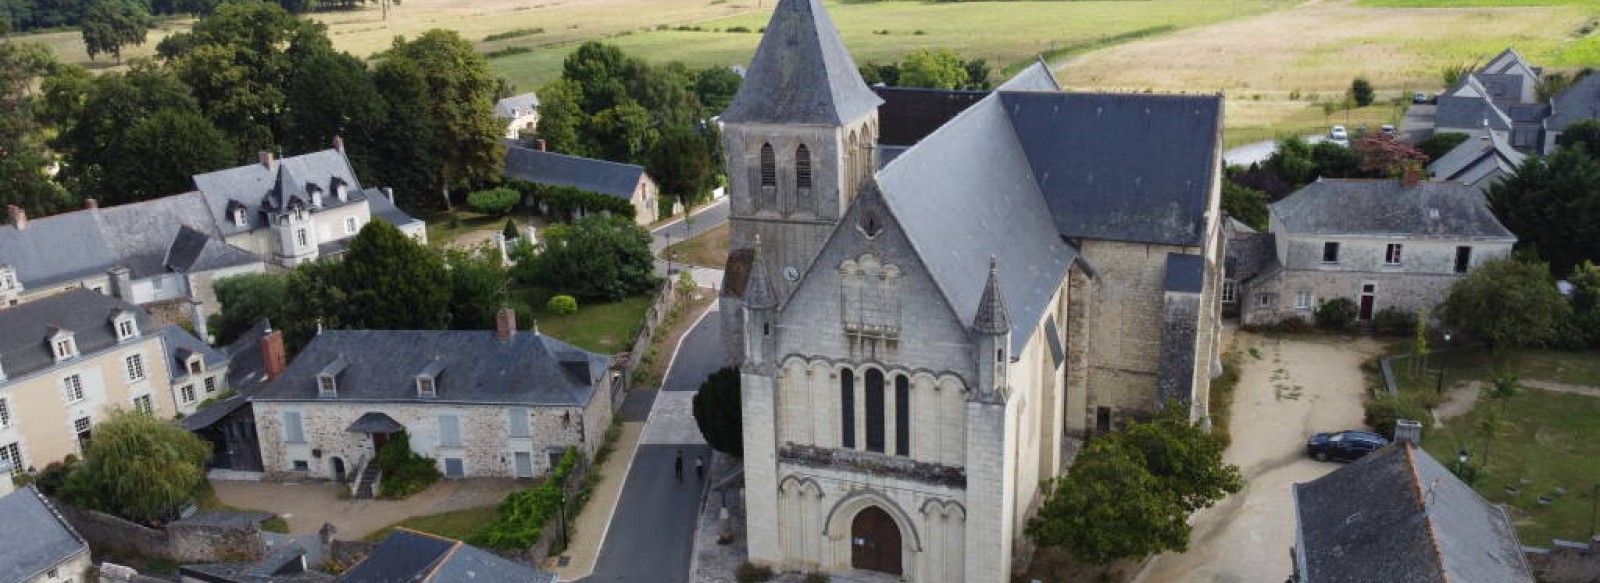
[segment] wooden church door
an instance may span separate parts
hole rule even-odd
[[[893,520],[883,509],[872,506],[860,511],[853,520],[851,533],[852,551],[852,568],[862,569],[898,575],[902,574],[902,543],[901,534]]]

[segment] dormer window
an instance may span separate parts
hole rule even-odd
[[[204,368],[201,356],[195,355],[190,357],[186,363],[187,371],[192,375],[197,375],[204,372]]]
[[[435,383],[432,377],[421,376],[417,378],[417,388],[419,396],[432,398],[437,396]]]
[[[0,291],[12,291],[18,288],[15,272],[15,268],[8,265],[0,265]]]
[[[238,206],[232,210],[232,220],[236,227],[247,227],[247,217],[245,208],[242,206]]]
[[[336,398],[338,394],[338,376],[348,367],[348,361],[343,355],[339,355],[318,373],[318,393],[321,398]]]
[[[434,398],[438,396],[438,379],[444,368],[444,363],[435,357],[415,375],[418,398]]]
[[[50,341],[55,361],[59,362],[73,358],[78,356],[78,352],[72,332],[64,330],[59,330],[50,337]]]
[[[333,193],[335,198],[342,203],[348,201],[348,193],[346,184],[341,178],[334,178],[331,183]]]
[[[311,206],[314,208],[319,208],[323,206],[323,193],[321,187],[315,184],[309,184],[307,190],[311,198]]]
[[[131,313],[121,312],[114,318],[113,322],[116,332],[117,338],[119,342],[128,340],[139,336],[139,332],[136,319]]]

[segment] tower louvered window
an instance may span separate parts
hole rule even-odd
[[[774,150],[770,144],[763,144],[760,154],[761,187],[776,187],[776,163]]]
[[[796,170],[796,186],[800,189],[810,189],[812,186],[812,174],[810,157],[808,148],[804,145],[797,147],[795,164]]]

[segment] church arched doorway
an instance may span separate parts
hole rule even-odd
[[[851,523],[852,568],[881,572],[897,575],[902,574],[902,540],[900,530],[890,515],[878,506],[868,506],[857,514]]]

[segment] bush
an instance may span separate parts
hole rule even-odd
[[[1456,132],[1440,132],[1433,135],[1417,143],[1416,147],[1432,160],[1436,160],[1455,148],[1468,139],[1468,134]]]
[[[49,464],[33,478],[33,482],[41,492],[48,496],[56,496],[59,490],[65,483],[78,461],[75,455],[68,454],[61,462],[53,462]]]
[[[410,448],[408,435],[404,431],[391,435],[389,439],[378,451],[377,459],[381,472],[378,497],[398,499],[423,491],[435,483],[442,476],[433,460],[416,453]]]
[[[467,199],[469,206],[478,212],[491,215],[500,215],[510,211],[520,197],[520,193],[514,189],[502,187],[488,190],[476,191],[469,194]]]
[[[518,230],[516,222],[513,218],[508,217],[503,227],[502,232],[503,237],[508,240],[516,239],[520,238],[520,234]]]
[[[1376,398],[1369,400],[1365,406],[1364,423],[1374,431],[1389,439],[1393,440],[1396,419],[1405,419],[1422,422],[1425,429],[1432,427],[1432,417],[1424,406],[1410,395],[1403,393],[1395,395],[1384,392]]]
[[[566,479],[578,462],[578,453],[576,449],[568,449],[546,480],[536,487],[512,493],[497,509],[495,518],[470,540],[469,544],[504,550],[523,550],[533,545],[539,538],[547,522],[561,511],[563,486]]]
[[[1296,334],[1309,332],[1314,329],[1309,320],[1296,316],[1289,316],[1272,323],[1245,325],[1243,329],[1250,332],[1263,333]]]
[[[1377,312],[1373,318],[1373,331],[1379,334],[1395,336],[1406,336],[1414,334],[1416,327],[1416,315],[1404,310],[1392,306]]]
[[[747,562],[738,566],[735,571],[735,579],[740,583],[755,583],[768,581],[775,575],[771,568],[763,566],[757,566]]]
[[[550,298],[546,306],[548,312],[559,315],[566,315],[576,313],[578,309],[578,304],[575,298],[569,295],[557,295]]]
[[[1353,80],[1350,90],[1350,96],[1358,107],[1365,107],[1372,104],[1374,98],[1374,92],[1372,86],[1368,80],[1364,78],[1359,77]]]
[[[1357,315],[1357,307],[1354,301],[1348,298],[1335,298],[1320,302],[1314,313],[1315,320],[1317,328],[1335,331],[1347,330],[1353,326]]]
[[[509,46],[484,53],[484,57],[488,59],[492,59],[519,54],[528,53],[533,51],[532,47],[522,46]]]
[[[748,33],[752,31],[749,28],[744,26],[734,26],[727,29],[726,28],[726,32],[733,33]]]

